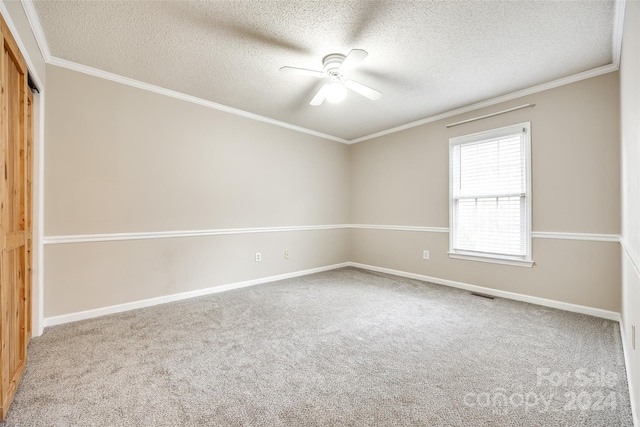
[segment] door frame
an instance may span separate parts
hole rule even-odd
[[[33,52],[28,50],[3,0],[0,0],[0,13],[5,21],[26,63],[29,74],[41,93],[33,93],[33,143],[32,212],[33,245],[32,250],[32,290],[31,294],[32,320],[32,337],[40,336],[44,329],[44,247],[43,243],[44,219],[44,134],[45,112],[45,91],[44,80],[39,74],[32,59]],[[45,60],[43,53],[39,52]]]

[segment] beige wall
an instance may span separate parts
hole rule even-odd
[[[348,219],[348,146],[50,65],[47,69],[45,176],[45,236],[311,225],[344,224]],[[348,261],[347,230],[320,230],[273,233],[55,245],[45,246],[45,317],[53,316],[294,271]],[[263,262],[255,263],[254,252],[263,252]],[[284,261],[284,250],[290,251],[291,260]]]
[[[619,234],[620,226],[620,169],[618,72],[604,75],[351,146],[344,145],[53,66],[48,66],[46,141],[45,234],[50,236],[354,223],[365,224],[448,227],[448,138],[529,120],[532,124],[533,230],[539,232]],[[368,230],[320,230],[268,234],[233,235],[139,241],[46,245],[45,313],[47,317],[348,261],[411,272],[617,312],[620,308],[620,249],[615,243],[534,238],[533,269],[448,259],[447,233]],[[525,103],[536,103],[536,107],[448,129],[445,124]],[[252,260],[255,251],[270,255],[260,264]],[[432,260],[422,261],[421,249],[430,249]],[[296,261],[284,262],[282,251],[289,250]],[[165,258],[173,260],[167,270],[158,270]],[[203,263],[202,252],[213,257]],[[136,253],[145,258],[131,262]]]
[[[348,229],[320,230],[178,238],[48,245],[45,253],[47,285],[45,291],[45,317],[50,317],[191,291],[343,263],[348,260]],[[254,252],[262,252],[262,262],[255,262]],[[284,259],[284,251],[290,251],[290,259]]]
[[[622,269],[622,323],[629,374],[629,380],[636,411],[635,415],[637,421],[640,408],[640,355],[632,347],[632,325],[640,326],[640,164],[640,2],[630,1],[626,3],[621,64],[621,83],[620,88],[621,102],[622,178],[622,240],[623,244]]]
[[[346,223],[348,217],[348,149],[345,145],[102,79],[49,65],[48,78],[45,161],[46,165],[45,231],[47,236],[56,235],[302,225]]]
[[[448,248],[448,233],[439,233],[406,231],[353,229],[351,233],[351,248],[350,259],[354,262],[442,279],[465,283],[492,289],[618,312],[620,304],[620,252],[618,243],[547,239],[533,239],[534,267],[530,268],[470,261],[449,258],[446,252]],[[430,260],[422,260],[422,249],[430,249]]]
[[[620,230],[619,74],[615,72],[556,88],[351,146],[351,222],[356,224],[401,225],[428,227],[448,227],[448,138],[528,121],[532,122],[532,199],[534,232],[618,234]],[[528,268],[448,259],[448,233],[368,230],[351,230],[351,261],[508,291],[618,312],[620,308],[620,252],[618,243],[533,238],[534,268]],[[534,107],[447,129],[446,124],[521,105],[532,102]],[[431,260],[422,260],[422,249],[431,250]]]
[[[365,224],[448,227],[448,138],[523,121],[532,120],[533,206],[533,231],[618,234],[620,226],[619,197],[619,121],[618,73],[608,74],[351,146],[343,145],[50,65],[48,69],[46,140],[46,189],[45,234],[50,236],[354,223]],[[45,317],[54,316],[348,261],[378,266],[613,311],[620,311],[620,252],[615,243],[589,241],[533,239],[535,265],[532,269],[447,259],[447,233],[368,230],[319,230],[280,233],[47,245],[45,263]],[[536,107],[447,130],[444,124],[524,103],[537,103]],[[255,251],[268,255],[260,264],[253,260]],[[422,248],[431,250],[430,261],[421,260]],[[293,260],[284,261],[283,250],[290,250]],[[202,252],[212,257],[203,261]]]
[[[447,233],[376,230],[327,230],[73,244],[46,245],[46,317],[328,265],[348,260],[615,311],[621,310],[635,408],[640,408],[640,357],[631,348],[631,324],[640,325],[640,120],[640,2],[627,1],[620,80],[620,101],[617,96],[618,74],[612,73],[348,147],[328,141],[51,66],[46,66],[19,1],[3,1],[43,85],[47,76],[46,181],[46,236],[60,235],[347,223],[448,227],[448,138],[531,119],[533,129],[533,231],[623,234],[622,258],[616,243],[567,240],[533,239],[535,266],[531,269],[448,259]],[[527,102],[538,106],[447,130],[443,125]],[[431,249],[430,261],[421,260],[421,249]],[[621,112],[622,153],[617,144]],[[258,250],[264,255],[262,264],[252,260]],[[622,157],[622,189],[617,177]],[[291,260],[282,258],[283,250],[290,250]]]

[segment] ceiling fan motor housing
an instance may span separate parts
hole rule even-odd
[[[368,54],[365,50],[359,49],[352,49],[346,56],[342,54],[334,53],[328,55],[323,58],[323,70],[321,71],[307,69],[287,66],[281,67],[279,71],[289,74],[299,74],[306,75],[318,78],[328,78],[330,81],[326,83],[318,90],[316,94],[310,102],[310,106],[320,106],[326,99],[332,102],[340,102],[346,95],[348,89],[361,95],[371,100],[379,100],[382,94],[378,91],[353,80],[343,80],[343,76],[347,72],[357,63],[363,60]]]
[[[338,69],[345,59],[345,55],[339,54],[329,54],[323,58],[323,68],[326,74],[333,77],[339,77],[342,73]]]

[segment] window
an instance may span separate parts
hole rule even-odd
[[[512,126],[450,139],[450,257],[526,266],[531,267],[533,263],[531,257],[531,206],[530,175],[530,121]]]

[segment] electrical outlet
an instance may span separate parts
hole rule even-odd
[[[429,250],[423,250],[423,258],[424,260],[428,260],[429,258]]]
[[[289,259],[290,257],[289,251],[288,250],[284,252],[284,257],[285,259]]]
[[[259,252],[258,251],[255,255],[255,260],[256,262],[260,262],[261,260],[261,253]]]
[[[636,347],[636,329],[635,324],[632,324],[632,347],[634,351]]]

